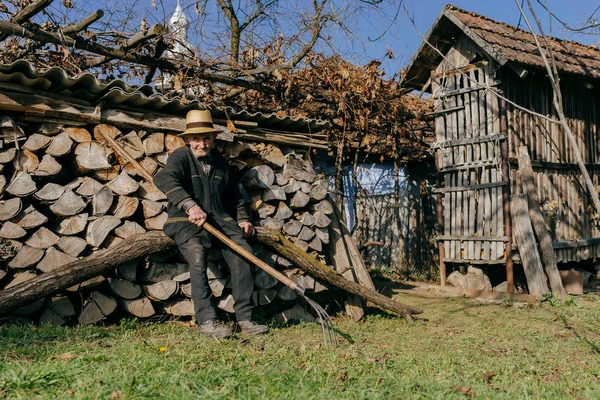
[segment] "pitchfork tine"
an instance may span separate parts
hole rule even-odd
[[[330,318],[326,311],[319,305],[308,297],[303,296],[307,302],[315,311],[319,317],[319,321],[321,325],[325,345],[333,346],[337,346],[337,340],[333,326],[333,323]]]

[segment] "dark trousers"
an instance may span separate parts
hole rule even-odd
[[[217,317],[215,306],[212,302],[212,292],[208,283],[207,270],[209,248],[202,245],[197,235],[193,236],[186,242],[178,246],[181,253],[189,265],[192,297],[194,304],[196,320],[198,324]],[[252,310],[254,306],[252,298],[254,286],[253,269],[243,258],[223,244],[214,239],[213,246],[221,251],[223,257],[230,269],[231,273],[232,293],[234,301],[234,308],[237,321],[250,320],[252,316]],[[252,253],[252,249],[241,233],[228,236],[235,242]]]

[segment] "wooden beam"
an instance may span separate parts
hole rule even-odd
[[[502,182],[489,183],[472,185],[462,186],[447,187],[437,188],[433,188],[432,193],[440,193],[455,192],[473,190],[480,190],[492,188],[497,187],[501,187],[506,185],[510,182],[506,181],[500,181]]]
[[[555,241],[553,241],[552,245],[554,249],[558,249],[575,248],[594,245],[600,244],[600,238],[596,237],[596,238],[583,239],[579,240]]]
[[[448,240],[476,241],[495,241],[508,242],[509,238],[506,236],[472,236],[450,235],[439,235],[435,237],[435,240],[441,241]]]

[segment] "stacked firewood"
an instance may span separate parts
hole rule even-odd
[[[107,136],[115,140],[152,175],[165,165],[170,153],[185,143],[177,135],[140,131],[121,132],[110,125],[98,125],[92,128],[46,124],[23,126],[26,130],[22,137],[6,138],[0,154],[0,236],[1,244],[0,289],[11,287],[100,250],[109,248],[136,234],[150,230],[161,230],[166,218],[166,197],[135,168],[115,153],[107,141]],[[324,262],[333,208],[327,198],[327,181],[315,172],[305,156],[288,150],[285,155],[278,146],[232,142],[220,146],[237,172],[260,225],[281,231],[301,249]],[[119,266],[111,276],[101,276],[82,283],[55,297],[40,300],[16,312],[42,323],[66,324],[71,322],[95,323],[113,314],[146,318],[156,315],[193,316],[188,268],[175,249],[168,253],[157,254]],[[278,312],[281,319],[312,318],[296,302],[296,294],[259,269],[256,274],[255,303]],[[221,310],[234,312],[227,268],[219,253],[211,253],[209,269],[210,286]],[[321,286],[285,259],[257,246],[257,255],[280,270],[309,290],[322,290]]]

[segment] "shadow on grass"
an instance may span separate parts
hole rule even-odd
[[[579,339],[588,345],[596,354],[600,354],[600,346],[586,337],[585,334],[578,329],[573,324],[569,323],[565,315],[561,314],[558,318],[563,324],[566,329],[570,331]]]

